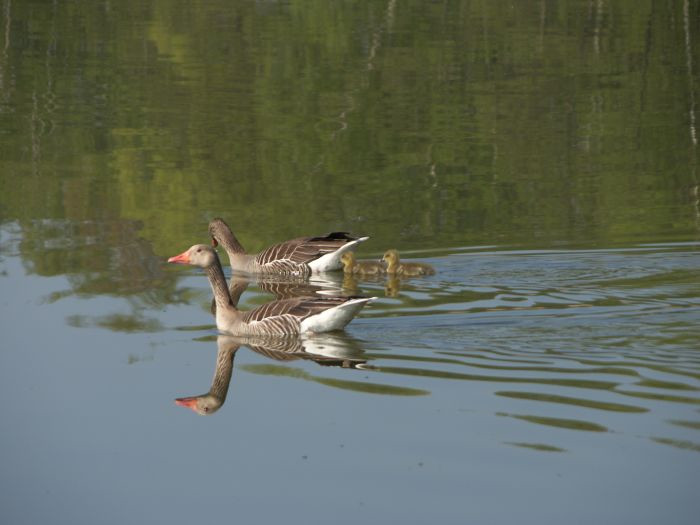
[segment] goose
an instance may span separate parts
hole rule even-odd
[[[356,260],[354,252],[348,251],[341,255],[341,261],[343,265],[343,270],[345,274],[376,275],[383,275],[387,273],[387,270],[382,262],[362,260],[360,261]]]
[[[435,274],[435,271],[433,267],[429,265],[421,263],[401,263],[400,260],[398,251],[394,249],[387,250],[381,260],[387,264],[386,272],[391,276],[406,277],[429,275]]]
[[[347,251],[354,250],[359,243],[366,241],[369,237],[354,238],[345,232],[335,232],[319,237],[305,237],[289,240],[269,247],[256,255],[247,254],[225,221],[220,218],[214,218],[209,225],[209,232],[214,247],[220,244],[227,253],[232,270],[250,273],[308,276],[312,273],[340,270],[342,265],[340,259],[341,255]]]
[[[194,245],[184,252],[168,259],[168,263],[187,264],[203,268],[207,275],[216,301],[216,325],[219,330],[234,335],[276,336],[283,335],[294,335],[307,332],[321,333],[343,329],[364,306],[375,298],[367,297],[318,296],[310,297],[296,297],[273,301],[252,310],[243,312],[237,309],[233,303],[217,253],[211,246],[199,244]]]

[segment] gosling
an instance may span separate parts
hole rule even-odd
[[[356,260],[354,252],[349,251],[342,253],[341,260],[343,267],[344,274],[369,275],[381,275],[386,274],[387,270],[382,262],[361,260],[360,262]]]
[[[384,254],[382,261],[386,263],[386,271],[389,275],[401,277],[411,277],[415,276],[432,275],[436,273],[433,267],[427,264],[419,263],[401,263],[398,252],[397,250],[391,249]]]

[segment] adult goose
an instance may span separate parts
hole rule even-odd
[[[269,247],[256,255],[247,254],[227,224],[220,218],[214,218],[209,225],[209,231],[214,247],[220,244],[227,253],[232,270],[253,273],[307,276],[312,273],[339,270],[342,265],[340,258],[343,253],[355,249],[358,244],[368,239],[369,237],[354,238],[345,232],[334,232],[325,236],[315,237],[305,237],[289,240]]]
[[[329,296],[297,297],[269,302],[253,310],[242,312],[233,304],[217,252],[211,247],[202,244],[193,246],[181,254],[169,258],[167,262],[198,266],[204,269],[208,277],[216,303],[216,322],[218,330],[234,335],[276,336],[283,335],[294,335],[306,332],[320,333],[343,329],[362,308],[374,298]]]
[[[394,249],[389,249],[384,255],[382,259],[387,265],[386,270],[390,276],[405,277],[421,276],[426,275],[432,275],[436,273],[433,267],[427,264],[419,263],[401,263],[398,251]]]
[[[363,275],[385,275],[387,272],[386,268],[382,262],[363,260],[356,260],[354,252],[349,251],[342,254],[341,259],[344,273],[348,274]]]

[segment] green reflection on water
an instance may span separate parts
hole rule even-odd
[[[544,402],[557,403],[596,409],[610,411],[628,413],[637,413],[648,412],[647,408],[633,406],[614,403],[604,402],[558,395],[530,392],[498,391],[495,395],[512,398]]]
[[[598,432],[608,432],[607,428],[599,424],[579,420],[529,415],[524,415],[501,413],[497,413],[497,415],[509,417],[543,425],[574,430]]]
[[[531,449],[544,452],[566,452],[566,450],[555,446],[545,444],[535,443],[511,442],[505,442],[507,444],[519,447]]]
[[[696,391],[700,390],[699,388],[689,385],[682,383],[663,381],[657,380],[645,379],[635,383],[639,386],[664,389],[675,390]]]
[[[692,429],[699,430],[700,430],[700,421],[695,421],[675,420],[670,420],[669,423],[679,426]]]
[[[614,364],[616,365],[633,368],[645,368],[659,372],[684,376],[700,380],[700,374],[695,372],[663,365],[655,364],[651,362],[644,362],[641,357],[638,357],[639,361],[625,360],[618,361]],[[581,359],[579,363],[583,364],[597,366],[595,365],[611,364],[609,363],[585,359]],[[698,342],[698,337],[692,337],[694,345]]]
[[[37,274],[91,273],[91,279],[74,285],[91,293],[114,293],[112,278],[99,278],[107,269],[139,270],[133,258],[110,253],[141,236],[161,256],[205,238],[205,224],[213,214],[229,217],[244,246],[254,251],[278,240],[340,228],[371,235],[376,252],[390,246],[424,248],[486,244],[548,245],[554,242],[610,244],[642,240],[689,240],[697,234],[697,153],[689,111],[696,84],[688,65],[697,61],[697,32],[684,36],[677,22],[685,17],[679,3],[665,9],[632,0],[614,2],[592,32],[589,2],[515,3],[505,10],[489,4],[460,1],[440,6],[415,0],[398,4],[372,0],[361,10],[352,3],[292,2],[261,8],[256,2],[175,4],[160,0],[119,2],[102,11],[88,1],[53,10],[38,1],[11,2],[0,15],[4,34],[0,71],[1,221],[19,220],[23,231],[22,254]],[[162,296],[172,294],[172,277],[165,275]],[[690,3],[688,18],[700,18],[700,4]],[[117,294],[135,290],[125,281]],[[139,274],[152,279],[153,264]]]
[[[668,395],[649,392],[644,392],[626,391],[617,389],[616,392],[623,395],[640,398],[641,399],[646,399],[671,402],[675,403],[692,404],[700,404],[700,398],[698,398],[683,396]]]
[[[502,376],[491,376],[459,373],[447,371],[398,367],[381,366],[375,370],[379,372],[411,376],[461,380],[470,381],[479,381],[533,384],[552,385],[601,390],[613,390],[617,385],[617,383],[596,380],[578,379],[538,378],[526,378]]]
[[[658,437],[652,437],[651,439],[656,442],[662,444],[668,445],[679,449],[700,452],[700,444],[691,442],[689,441]]]
[[[156,319],[146,318],[141,315],[113,314],[109,315],[96,317],[80,315],[71,315],[66,318],[66,323],[70,326],[81,328],[92,326],[96,326],[118,332],[134,333],[139,332],[157,332],[163,330],[163,325]]]
[[[287,377],[291,377],[319,383],[324,385],[342,389],[365,393],[385,395],[404,396],[421,396],[431,394],[427,390],[381,384],[372,382],[362,382],[315,376],[301,369],[276,365],[243,365],[240,368],[252,373],[263,375],[269,375]]]
[[[605,374],[631,376],[638,376],[639,374],[634,370],[626,368],[610,367],[588,368],[575,368],[555,367],[538,365],[533,362],[533,366],[509,366],[506,364],[488,364],[478,363],[456,359],[451,359],[413,356],[409,355],[389,354],[381,353],[383,354],[372,354],[371,357],[376,358],[384,358],[399,361],[426,362],[432,363],[453,364],[467,366],[471,368],[505,371],[525,371],[554,373],[577,374]],[[436,352],[436,354],[458,355],[460,354],[449,352]],[[471,356],[482,358],[484,356]]]

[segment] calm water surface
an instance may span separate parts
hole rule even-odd
[[[700,13],[697,2],[296,2],[5,2],[0,2],[0,388],[5,410],[0,438],[0,523],[196,523],[211,521],[315,523],[696,523],[700,508],[700,226],[697,127]],[[205,276],[197,269],[167,266],[166,259],[207,238],[206,225],[213,216],[224,216],[251,252],[292,236],[342,230],[370,236],[359,256],[377,260],[387,247],[436,266],[436,276],[406,280],[314,279],[308,286],[378,297],[343,333],[283,342],[239,340],[218,335],[210,311],[211,294]],[[251,282],[240,297],[244,310],[271,300],[281,283]],[[223,403],[201,418],[173,400],[215,392]]]

